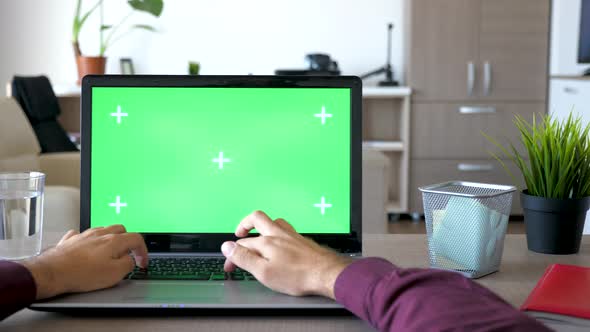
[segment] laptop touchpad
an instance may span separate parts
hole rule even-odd
[[[139,301],[158,302],[174,300],[184,300],[184,302],[222,302],[232,299],[240,298],[245,301],[251,296],[259,296],[265,293],[272,294],[276,294],[257,282],[216,282],[212,281],[204,282],[170,281],[151,281],[149,282],[137,282],[129,283],[123,286],[124,290],[122,296],[123,302],[134,302]]]

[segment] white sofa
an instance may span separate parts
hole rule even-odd
[[[44,204],[44,230],[51,231],[63,231],[64,229],[79,228],[79,210],[80,152],[51,153],[41,154],[41,149],[33,130],[23,111],[15,100],[10,97],[0,97],[0,172],[39,171],[46,174],[46,182]]]

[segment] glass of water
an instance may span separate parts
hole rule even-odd
[[[0,259],[17,260],[28,258],[40,254],[41,246],[43,215],[43,198],[45,178],[45,174],[38,172],[23,172],[21,173],[0,173]]]

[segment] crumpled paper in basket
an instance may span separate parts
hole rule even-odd
[[[497,247],[501,244],[507,228],[508,216],[482,205],[478,200],[464,197],[451,197],[445,210],[433,210],[432,215],[433,226],[430,246],[434,252],[437,267],[441,268],[468,271],[485,271],[493,264],[498,261],[502,249]]]

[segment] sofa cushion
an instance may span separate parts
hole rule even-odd
[[[54,153],[45,153],[40,155],[39,158],[40,168],[42,172],[46,174],[46,185],[64,185],[79,188],[80,184],[80,152],[56,152]]]
[[[23,155],[11,157],[4,157],[0,156],[0,172],[14,172],[37,171],[41,169],[38,157],[35,155],[29,154],[27,155]]]
[[[44,206],[43,210],[44,214],[43,228],[44,232],[57,232],[64,233],[70,229],[79,230],[80,222],[80,194],[78,189],[65,186],[45,186],[44,202]]]
[[[6,97],[0,99],[0,160],[11,157],[19,157],[25,155],[30,155],[37,156],[41,150],[34,132],[24,113],[14,98]]]

